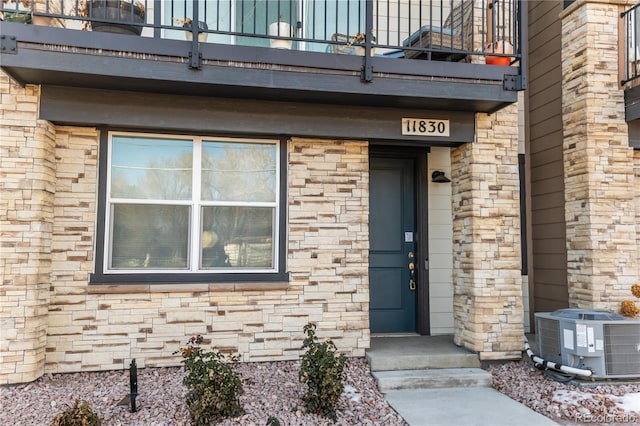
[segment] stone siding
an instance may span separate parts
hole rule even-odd
[[[520,358],[523,347],[523,320],[522,287],[520,264],[520,225],[519,202],[517,105],[513,105],[493,114],[476,114],[476,141],[451,150],[453,227],[454,342],[480,354],[481,359],[497,359]]]
[[[52,226],[54,218],[54,191],[56,175],[55,148],[55,128],[46,122],[37,119],[39,87],[33,86],[21,87],[0,72],[0,177],[0,275],[2,280],[0,288],[0,384],[31,381],[43,374],[48,315],[47,308],[49,301]]]
[[[38,92],[37,87],[20,88],[1,75],[2,119],[0,223],[2,227],[2,286],[0,290],[1,352],[0,384],[30,382],[45,373],[84,371],[126,368],[133,357],[141,367],[179,365],[180,358],[172,354],[193,335],[202,334],[208,342],[227,353],[239,353],[243,361],[298,359],[303,338],[302,327],[309,321],[317,322],[319,337],[333,339],[340,351],[350,356],[362,356],[369,345],[368,230],[368,143],[360,141],[291,139],[288,145],[288,193],[288,246],[289,282],[163,285],[89,285],[88,278],[94,267],[99,134],[95,128],[59,127],[37,120]]]
[[[623,93],[618,81],[618,25],[624,1],[578,1],[562,13],[563,134],[565,201],[567,240],[569,302],[572,307],[613,310],[618,311],[620,301],[628,296],[630,286],[638,281],[638,267],[634,183],[633,150],[629,147]]]
[[[634,183],[635,191],[635,207],[636,229],[636,244],[638,248],[637,252],[637,264],[640,269],[640,150],[634,150],[633,154],[634,156],[634,165],[635,179]],[[629,294],[627,294],[627,298],[630,298]],[[640,277],[640,270],[639,272],[639,279]]]

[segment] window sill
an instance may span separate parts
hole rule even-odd
[[[245,282],[231,283],[209,284],[188,283],[182,284],[94,284],[88,286],[88,294],[115,294],[124,293],[128,294],[137,293],[149,293],[204,292],[264,291],[285,290],[289,288],[289,281],[273,282]]]
[[[224,284],[247,283],[263,283],[289,281],[289,274],[286,272],[282,273],[276,272],[270,272],[266,273],[160,273],[140,273],[136,274],[128,273],[108,273],[110,274],[96,273],[90,274],[89,279],[89,284],[104,285],[149,285],[160,285],[169,284],[175,286],[190,284],[219,285]]]

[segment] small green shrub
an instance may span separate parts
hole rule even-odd
[[[50,426],[98,426],[101,424],[101,420],[93,411],[89,403],[85,402],[80,402],[77,398],[73,406],[68,408],[56,416]]]
[[[269,416],[267,420],[266,426],[281,426],[281,424],[278,418],[274,416]]]
[[[188,387],[187,401],[193,425],[208,425],[228,417],[236,417],[243,413],[239,398],[243,391],[240,375],[226,362],[223,355],[216,350],[210,351],[205,350],[200,346],[203,340],[202,336],[198,335],[190,339],[185,347],[179,350],[183,358],[182,362],[187,373],[183,383]],[[237,362],[237,358],[232,357],[231,362]]]
[[[337,349],[334,343],[330,340],[320,343],[315,333],[316,325],[310,322],[303,329],[307,336],[303,342],[302,349],[306,350],[302,358],[299,376],[300,381],[307,384],[307,391],[303,397],[306,409],[310,412],[322,415],[334,421],[337,419],[336,412],[337,403],[344,389],[343,378],[345,359],[344,355],[336,356]]]

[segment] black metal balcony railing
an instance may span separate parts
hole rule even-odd
[[[3,3],[2,8],[5,20],[30,19],[26,16],[54,18],[68,28],[139,34],[146,37],[173,39],[191,38],[194,43],[202,42],[271,47],[305,51],[370,55],[455,61],[488,55],[509,58],[512,63],[522,58],[520,15],[525,0],[192,0],[17,0]]]
[[[624,24],[624,44],[622,50],[622,54],[624,58],[625,70],[622,82],[623,85],[640,78],[640,26],[640,2],[636,4],[621,14]]]

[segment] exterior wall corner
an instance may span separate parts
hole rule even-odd
[[[520,262],[520,227],[518,161],[518,116],[517,105],[513,105],[491,115],[478,114],[476,119],[477,131],[475,142],[466,144],[452,150],[453,255],[454,259],[453,275],[454,287],[454,342],[480,354],[482,359],[512,358],[522,350],[524,329],[522,288]]]
[[[628,297],[631,285],[638,281],[638,249],[636,237],[636,221],[634,193],[635,177],[632,148],[628,145],[628,127],[625,121],[624,94],[618,83],[618,40],[616,31],[601,31],[602,27],[617,28],[619,20],[619,2],[584,2],[574,7],[562,16],[562,63],[563,149],[567,246],[569,301],[571,307],[619,311],[620,301]]]
[[[44,373],[45,351],[47,340],[49,295],[52,252],[51,248],[56,178],[55,147],[55,127],[46,121],[38,120],[39,86],[28,85],[21,87],[4,74],[0,72],[0,95],[2,99],[0,115],[3,125],[0,129],[0,169],[2,173],[0,184],[0,227],[2,231],[2,242],[0,260],[0,273],[2,280],[0,290],[0,384],[32,382]]]

